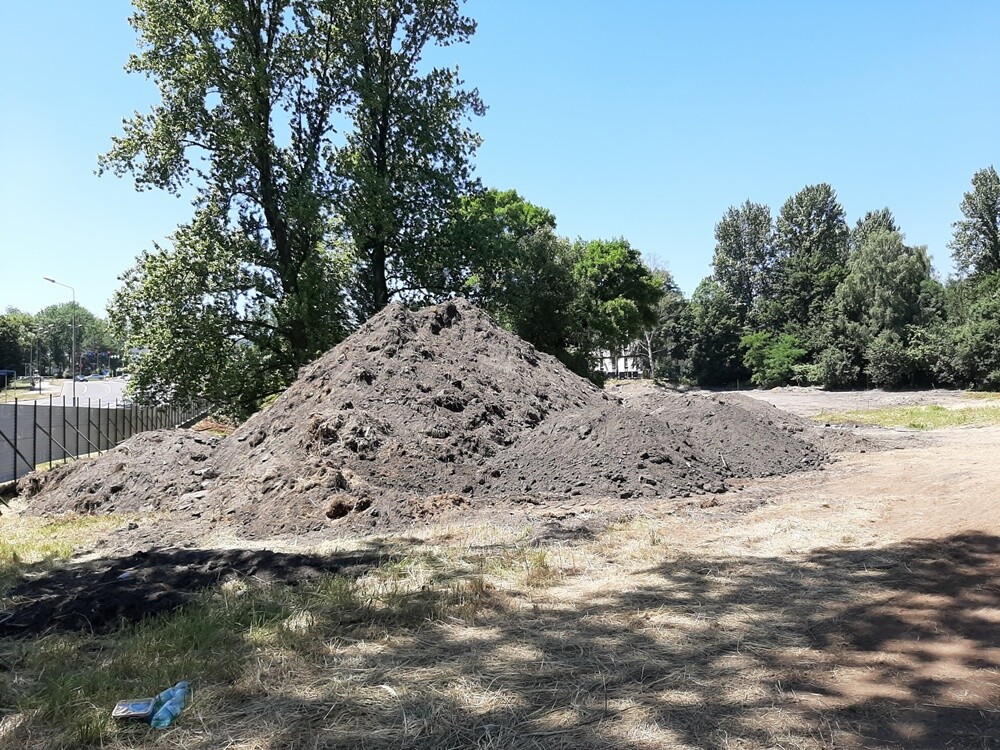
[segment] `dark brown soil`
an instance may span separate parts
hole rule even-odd
[[[680,394],[650,387],[618,397],[569,372],[561,363],[499,327],[490,317],[462,299],[413,312],[394,304],[337,347],[301,371],[299,379],[271,406],[219,441],[186,433],[157,433],[140,436],[93,462],[22,480],[21,487],[36,513],[178,510],[202,523],[254,538],[319,531],[330,535],[396,531],[430,520],[472,521],[499,508],[570,498],[612,501],[683,497],[724,491],[729,479],[773,475],[814,467],[828,460],[814,429],[802,420],[762,404],[738,398]]]
[[[188,603],[197,592],[235,578],[252,579],[259,582],[295,584],[322,576],[336,574],[354,577],[387,560],[376,553],[324,556],[243,550],[167,549],[68,565],[25,580],[4,595],[4,607],[0,612],[0,637],[38,636],[48,632],[107,632],[121,625],[168,612]]]

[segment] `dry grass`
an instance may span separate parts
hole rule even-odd
[[[585,542],[537,544],[531,533],[486,528],[433,530],[377,543],[387,562],[355,580],[333,577],[295,587],[230,583],[168,617],[101,637],[63,636],[0,644],[0,663],[14,679],[0,693],[0,704],[17,708],[0,722],[0,747],[49,749],[75,747],[275,750],[317,748],[656,748],[666,750],[825,750],[869,747],[982,748],[1000,705],[1000,659],[978,618],[1000,608],[996,593],[984,586],[1000,551],[1000,539],[974,538],[956,542],[875,547],[862,527],[865,515],[845,498],[842,506],[819,500],[794,518],[769,508],[712,538],[683,518],[624,516]],[[148,695],[182,677],[195,682],[196,700],[169,732],[111,725],[106,714],[117,698]],[[360,542],[328,545],[330,552],[364,548]],[[933,718],[948,734],[931,727],[925,705],[935,705]],[[948,638],[966,650],[944,648]]]
[[[1000,407],[994,406],[950,408],[932,404],[924,406],[911,406],[841,412],[826,412],[815,417],[814,420],[831,423],[855,423],[868,424],[884,427],[902,427],[923,430],[952,427],[1000,425]]]
[[[34,517],[25,517],[14,514],[0,515],[0,593],[21,578],[28,569],[36,573],[67,559],[76,551],[90,547],[98,535],[123,524],[123,519],[106,516],[100,517],[75,517],[52,521]]]
[[[194,425],[191,429],[201,432],[205,432],[218,437],[225,437],[233,433],[237,427],[232,421],[224,420],[212,417],[207,417]]]

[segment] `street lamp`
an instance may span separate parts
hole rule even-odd
[[[76,395],[76,376],[75,372],[76,366],[76,348],[75,325],[75,310],[76,306],[75,299],[75,290],[72,286],[59,282],[52,278],[47,276],[42,278],[51,283],[71,289],[72,295],[72,316],[71,320],[72,340],[71,367],[72,391],[72,396],[75,405]]]

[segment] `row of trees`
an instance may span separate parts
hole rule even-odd
[[[476,23],[459,12],[459,0],[223,0],[193,5],[185,0],[136,0],[132,21],[141,50],[130,59],[128,69],[145,75],[158,85],[162,103],[129,119],[100,168],[133,176],[139,189],[157,188],[194,195],[194,217],[175,231],[169,245],[142,254],[109,305],[110,320],[132,348],[146,353],[133,367],[133,387],[141,397],[206,398],[237,415],[253,412],[263,397],[289,384],[299,366],[331,347],[361,322],[393,300],[417,305],[459,294],[470,296],[523,336],[585,373],[591,347],[622,347],[645,325],[651,325],[659,290],[637,252],[624,241],[571,242],[555,234],[555,217],[512,193],[483,189],[471,176],[471,159],[480,141],[467,123],[485,110],[475,89],[465,88],[456,70],[424,64],[424,49],[468,42]]]
[[[73,347],[73,326],[76,330],[77,372],[85,374],[113,365],[121,353],[121,342],[112,335],[106,322],[76,303],[63,303],[46,307],[34,315],[9,307],[0,317],[0,370],[12,370],[23,376],[36,371],[46,374],[61,375],[70,373]]]
[[[416,305],[464,293],[517,333],[581,372],[589,371],[595,349],[634,350],[650,371],[713,385],[751,377],[762,386],[801,379],[839,386],[923,381],[987,384],[997,375],[984,345],[992,326],[990,252],[978,212],[997,174],[984,170],[956,233],[955,254],[963,278],[945,287],[933,278],[925,248],[907,246],[889,210],[868,213],[851,229],[829,185],[809,186],[786,202],[774,220],[768,207],[748,202],[728,210],[717,228],[713,275],[686,301],[665,270],[649,270],[626,240],[570,241],[555,233],[555,216],[512,192],[484,189],[472,176],[472,159],[481,140],[469,124],[485,110],[476,90],[465,87],[456,69],[426,63],[426,50],[470,41],[477,25],[459,11],[460,0],[229,0],[193,4],[186,0],[134,0],[139,49],[127,67],[156,83],[162,101],[130,119],[100,163],[102,170],[133,177],[139,189],[157,188],[193,196],[193,217],[175,231],[169,244],[141,254],[109,306],[110,323],[130,349],[145,352],[133,366],[133,387],[141,398],[206,398],[237,416],[249,413],[292,380],[299,366],[321,354],[393,299]]]
[[[964,217],[955,224],[951,248],[958,275],[944,284],[934,276],[926,247],[909,245],[889,208],[868,212],[851,228],[831,186],[824,184],[809,186],[787,200],[773,220],[769,207],[749,201],[728,209],[717,226],[713,273],[700,284],[687,306],[680,304],[663,323],[671,328],[674,344],[679,341],[688,377],[701,384],[716,385],[748,380],[765,387],[793,383],[816,383],[831,387],[929,385],[1000,387],[1000,181],[993,166],[977,172],[960,206]]]

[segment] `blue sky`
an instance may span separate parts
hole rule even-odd
[[[727,207],[749,199],[777,208],[808,183],[828,182],[835,188],[852,224],[867,210],[890,206],[911,244],[926,244],[941,275],[951,272],[947,242],[975,170],[1000,164],[1000,4],[993,2],[738,2],[678,3],[653,0],[472,0],[464,7],[480,24],[471,44],[448,49],[433,58],[458,63],[468,85],[478,87],[490,111],[474,124],[486,140],[476,160],[478,176],[490,187],[511,188],[555,213],[560,233],[575,238],[625,237],[653,262],[669,267],[687,294],[709,273],[715,225]],[[69,291],[41,281],[45,274],[75,287],[78,301],[99,315],[137,253],[166,237],[191,211],[186,201],[154,192],[136,193],[129,180],[94,175],[97,155],[106,150],[123,117],[156,101],[152,84],[122,70],[135,41],[126,0],[40,0],[5,5],[5,40],[0,49],[0,311],[10,304],[31,312],[69,298]]]

